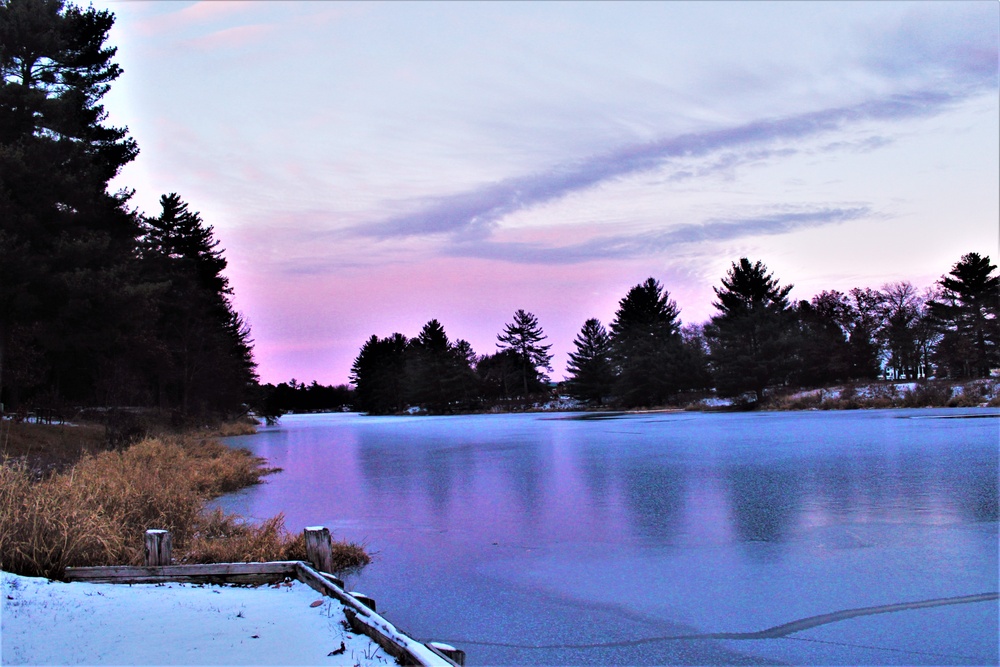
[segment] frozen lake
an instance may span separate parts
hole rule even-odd
[[[225,509],[263,518],[283,511],[290,531],[321,523],[339,537],[365,543],[376,560],[347,584],[374,597],[385,616],[417,639],[448,641],[467,651],[470,665],[501,664],[998,664],[998,458],[1000,409],[728,414],[660,413],[597,419],[587,415],[491,415],[442,417],[378,418],[344,414],[289,416],[254,436],[231,439],[285,469],[262,485],[220,500]],[[867,608],[945,599],[953,604],[863,612]],[[822,618],[762,635],[750,634],[817,616]],[[822,616],[857,609],[857,615]]]

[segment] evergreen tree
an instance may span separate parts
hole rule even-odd
[[[480,382],[476,370],[479,358],[468,341],[459,338],[452,346],[452,354],[454,358],[455,374],[453,378],[459,402],[470,408],[480,395]]]
[[[605,328],[598,319],[592,318],[587,320],[574,341],[576,351],[569,353],[568,371],[570,375],[566,382],[566,391],[575,398],[601,404],[604,398],[610,395],[615,378],[611,357],[612,349],[611,340]]]
[[[406,407],[405,382],[406,365],[409,342],[401,333],[395,333],[391,336],[381,339],[374,335],[363,345],[352,366],[350,378],[355,387],[356,409],[371,414],[391,414],[399,412]]]
[[[651,276],[644,283],[634,286],[620,302],[611,329],[612,358],[616,369],[615,395],[618,400],[629,406],[660,404],[681,389],[691,385],[691,365],[683,347],[680,332],[679,310],[667,291]]]
[[[161,407],[178,407],[184,412],[233,412],[249,400],[256,378],[249,327],[239,313],[235,312],[230,301],[232,291],[223,272],[227,264],[211,226],[205,226],[199,213],[189,211],[188,206],[175,192],[161,197],[161,214],[155,218],[145,218],[141,248],[149,276],[164,287],[158,302],[160,312],[158,332],[162,345],[152,372],[156,378],[157,392]]]
[[[113,61],[115,49],[104,45],[114,20],[110,12],[65,5],[57,0],[5,0],[0,3],[0,279],[0,395],[10,399],[23,391],[81,402],[96,400],[100,386],[124,387],[135,370],[123,367],[140,352],[145,335],[142,324],[149,297],[136,279],[135,246],[137,219],[126,207],[130,193],[107,194],[107,184],[139,151],[125,128],[108,127],[101,100],[122,70]]]
[[[741,258],[738,262],[734,262],[722,282],[722,288],[713,288],[718,299],[714,304],[719,313],[712,318],[705,331],[710,351],[710,358],[717,389],[724,395],[735,395],[752,390],[759,402],[763,398],[764,390],[772,384],[784,384],[795,367],[794,350],[795,320],[787,299],[792,286],[780,287],[777,281],[762,262],[751,263],[747,258]]]
[[[468,359],[475,356],[466,340],[460,348],[450,343],[442,325],[435,318],[426,324],[416,338],[411,341],[407,368],[408,384],[408,399],[432,412],[439,413],[452,411],[456,404],[469,401],[471,367]]]
[[[522,360],[519,354],[513,349],[503,349],[491,355],[485,355],[477,361],[475,368],[481,393],[484,399],[495,401],[501,400],[506,401],[510,400],[520,388],[522,383]]]
[[[540,344],[546,338],[535,315],[520,309],[514,313],[514,321],[505,325],[504,331],[498,335],[498,349],[503,350],[511,350],[517,354],[520,360],[524,397],[530,396],[531,391],[542,390],[549,377],[539,369],[551,370],[551,355],[548,351],[552,346]]]
[[[939,280],[940,294],[928,303],[932,323],[942,335],[935,358],[941,374],[959,378],[966,377],[977,378],[989,376],[991,369],[1000,367],[1000,275],[993,275],[998,266],[990,264],[990,257],[968,252],[953,266],[950,272]]]
[[[818,386],[849,379],[851,368],[850,349],[848,339],[851,323],[856,316],[847,296],[835,290],[822,292],[809,301],[800,301],[796,309],[800,327],[798,350],[799,367],[795,374],[798,383],[808,386]]]

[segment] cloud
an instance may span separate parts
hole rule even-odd
[[[894,79],[916,76],[926,80],[944,79],[972,86],[987,84],[995,87],[998,73],[997,23],[1000,18],[1000,5],[994,2],[975,2],[971,3],[917,3],[894,30],[884,33],[880,28],[878,38],[871,38],[866,61],[869,67]]]
[[[602,236],[574,244],[559,246],[520,242],[459,242],[446,251],[449,255],[499,260],[522,264],[573,264],[599,260],[628,258],[659,253],[666,249],[684,244],[721,241],[754,236],[773,235],[871,217],[876,215],[867,205],[848,207],[829,207],[800,211],[778,211],[768,215],[747,218],[713,219],[701,224],[690,224],[675,226],[668,230],[659,230],[630,235]]]
[[[671,159],[703,157],[721,151],[746,151],[744,155],[733,153],[719,160],[716,169],[729,168],[734,164],[781,154],[765,147],[769,143],[803,139],[866,121],[900,120],[937,114],[973,93],[965,88],[952,91],[919,91],[856,104],[778,118],[761,120],[733,127],[682,135],[644,143],[629,145],[542,173],[512,178],[469,191],[422,201],[410,212],[373,223],[353,226],[348,233],[380,239],[449,234],[459,241],[487,238],[500,219],[516,211],[543,204],[614,179],[655,169]],[[866,148],[877,148],[879,139]]]

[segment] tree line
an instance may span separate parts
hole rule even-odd
[[[233,292],[224,273],[227,264],[212,228],[176,192],[161,196],[159,211],[149,216],[130,206],[134,190],[109,191],[109,182],[140,153],[127,128],[110,126],[101,101],[123,70],[113,61],[117,50],[106,43],[115,15],[54,0],[3,0],[0,4],[0,342],[0,400],[9,412],[24,404],[36,406],[152,406],[191,415],[237,413],[253,396],[256,380],[249,326],[232,305]]]
[[[285,413],[326,412],[351,408],[354,404],[354,389],[348,385],[322,385],[315,381],[308,385],[293,378],[287,382],[281,382],[276,385],[269,383],[260,386],[259,397],[254,408],[258,415],[272,422]]]
[[[721,396],[760,401],[769,389],[870,381],[879,379],[984,378],[1000,365],[1000,278],[988,256],[966,253],[932,288],[921,292],[907,281],[889,283],[878,289],[826,290],[808,300],[789,302],[792,285],[782,286],[762,262],[742,258],[733,264],[714,291],[716,314],[703,324],[683,326],[679,309],[667,290],[652,277],[628,290],[608,328],[596,318],[587,319],[575,339],[562,392],[589,404],[628,407],[672,404],[694,394],[714,391]],[[356,387],[355,408],[374,414],[392,414],[414,406],[435,413],[456,412],[542,400],[550,393],[551,348],[536,315],[519,309],[497,337],[497,352],[479,356],[465,340],[450,341],[442,325],[434,318],[412,340],[397,332],[386,338],[373,336],[364,343],[352,367],[351,380]]]

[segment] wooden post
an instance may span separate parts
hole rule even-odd
[[[440,653],[460,666],[464,667],[466,658],[466,655],[464,651],[448,644],[437,642],[431,642],[426,645]]]
[[[369,596],[365,594],[354,591],[348,593],[361,603],[373,611],[377,612],[377,608],[375,600]]]
[[[145,561],[147,566],[165,566],[170,565],[171,561],[172,542],[170,531],[155,529],[146,530],[145,537]]]
[[[305,527],[304,534],[306,545],[307,558],[315,569],[322,573],[330,573],[332,569],[332,543],[330,531],[326,528],[321,526]]]

